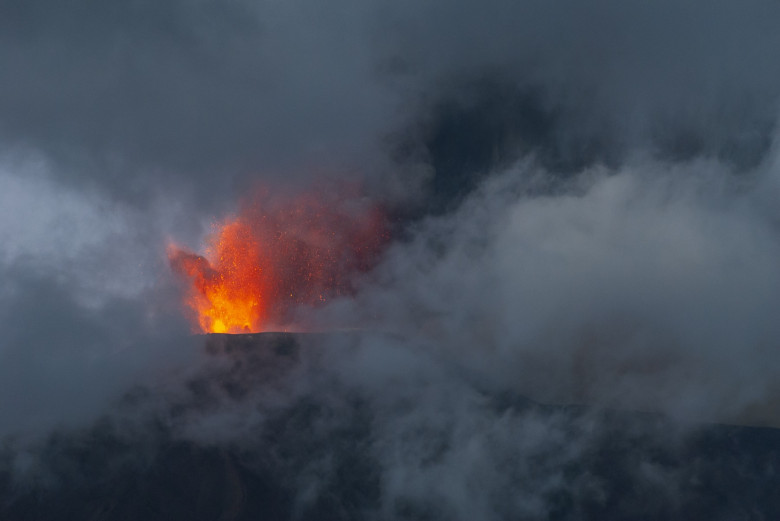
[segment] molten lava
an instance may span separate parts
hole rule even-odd
[[[205,257],[173,245],[169,246],[168,255],[172,269],[186,278],[190,283],[185,293],[185,302],[200,330],[207,333],[227,333],[258,332],[274,327],[284,327],[297,307],[303,305],[315,305],[331,297],[350,293],[355,274],[370,270],[387,237],[383,216],[378,208],[359,199],[333,195],[313,194],[272,198],[265,192],[260,192],[242,206],[238,215],[215,226],[215,232],[209,237]]]

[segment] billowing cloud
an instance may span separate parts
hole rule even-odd
[[[492,178],[463,203],[457,213],[421,222],[410,242],[396,246],[354,309],[343,313],[361,313],[377,326],[427,339],[442,356],[461,358],[462,364],[499,388],[510,388],[553,402],[592,402],[646,410],[660,410],[691,419],[747,420],[747,413],[759,407],[769,414],[777,392],[771,361],[779,332],[774,317],[780,277],[775,261],[780,249],[776,229],[776,212],[768,202],[777,188],[775,167],[739,178],[712,160],[678,165],[638,162],[614,171],[595,169],[572,181],[550,183],[548,174],[525,161]],[[765,421],[777,422],[772,414]]]
[[[633,441],[633,426],[647,427],[651,441],[676,451],[685,438],[668,425],[681,420],[780,424],[774,409],[780,296],[777,119],[780,90],[778,4],[769,0],[709,4],[696,0],[641,3],[618,1],[359,2],[189,1],[100,2],[7,1],[0,9],[0,377],[5,386],[0,401],[0,467],[7,475],[60,474],[54,454],[71,454],[48,435],[147,441],[241,448],[246,468],[261,468],[295,493],[290,511],[371,512],[382,518],[494,519],[551,517],[557,505],[611,494],[588,465],[613,425],[591,411],[565,415],[551,403],[667,414],[663,429],[632,421],[615,429]],[[318,329],[349,328],[351,332],[310,340],[312,348],[276,346],[266,358],[245,347],[203,355],[203,339],[192,336],[164,250],[170,242],[201,252],[212,223],[223,221],[252,189],[309,192],[325,177],[350,185],[386,212],[393,238],[374,268],[356,278],[355,291],[295,315]],[[676,498],[688,472],[643,455],[620,460],[646,491]],[[355,491],[354,501],[328,503],[337,486]],[[346,467],[365,470],[361,486],[343,481]],[[517,488],[516,498],[498,492]]]

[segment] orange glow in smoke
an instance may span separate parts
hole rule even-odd
[[[260,192],[242,206],[238,214],[214,226],[215,230],[208,239],[205,257],[174,245],[169,245],[168,254],[171,268],[189,282],[184,298],[198,329],[205,333],[234,333],[266,331],[270,328],[283,328],[296,307],[315,305],[335,296],[349,294],[355,274],[370,269],[387,237],[383,216],[376,206],[370,205],[358,198],[339,195],[307,194],[290,197],[270,197],[267,192]]]

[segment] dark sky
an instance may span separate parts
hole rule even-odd
[[[411,337],[425,356],[464,368],[476,381],[552,401],[584,400],[614,406],[658,410],[691,419],[762,418],[777,395],[780,291],[780,173],[776,127],[780,96],[780,4],[774,1],[620,0],[357,1],[165,1],[7,0],[0,5],[0,436],[46,433],[56,426],[85,423],[133,385],[151,381],[197,356],[164,253],[170,238],[197,249],[214,221],[235,210],[243,193],[257,185],[305,190],[324,177],[358,183],[397,218],[398,238],[355,296],[320,309],[312,319],[326,324],[356,319],[365,327]],[[352,364],[369,376],[416,365],[414,354],[384,364],[382,350],[372,344]]]

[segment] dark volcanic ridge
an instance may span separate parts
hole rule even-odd
[[[110,413],[86,429],[56,432],[40,443],[24,445],[20,440],[4,440],[0,470],[0,518],[10,520],[222,520],[467,519],[631,520],[780,519],[780,498],[776,493],[776,469],[780,467],[780,429],[716,425],[682,426],[660,415],[539,404],[519,396],[478,389],[461,374],[421,355],[416,369],[394,369],[393,356],[418,356],[414,353],[395,353],[384,360],[382,369],[362,365],[361,352],[376,344],[391,352],[408,349],[387,335],[370,338],[359,333],[307,334],[205,335],[205,357],[198,369],[158,387],[137,388],[125,396]]]

